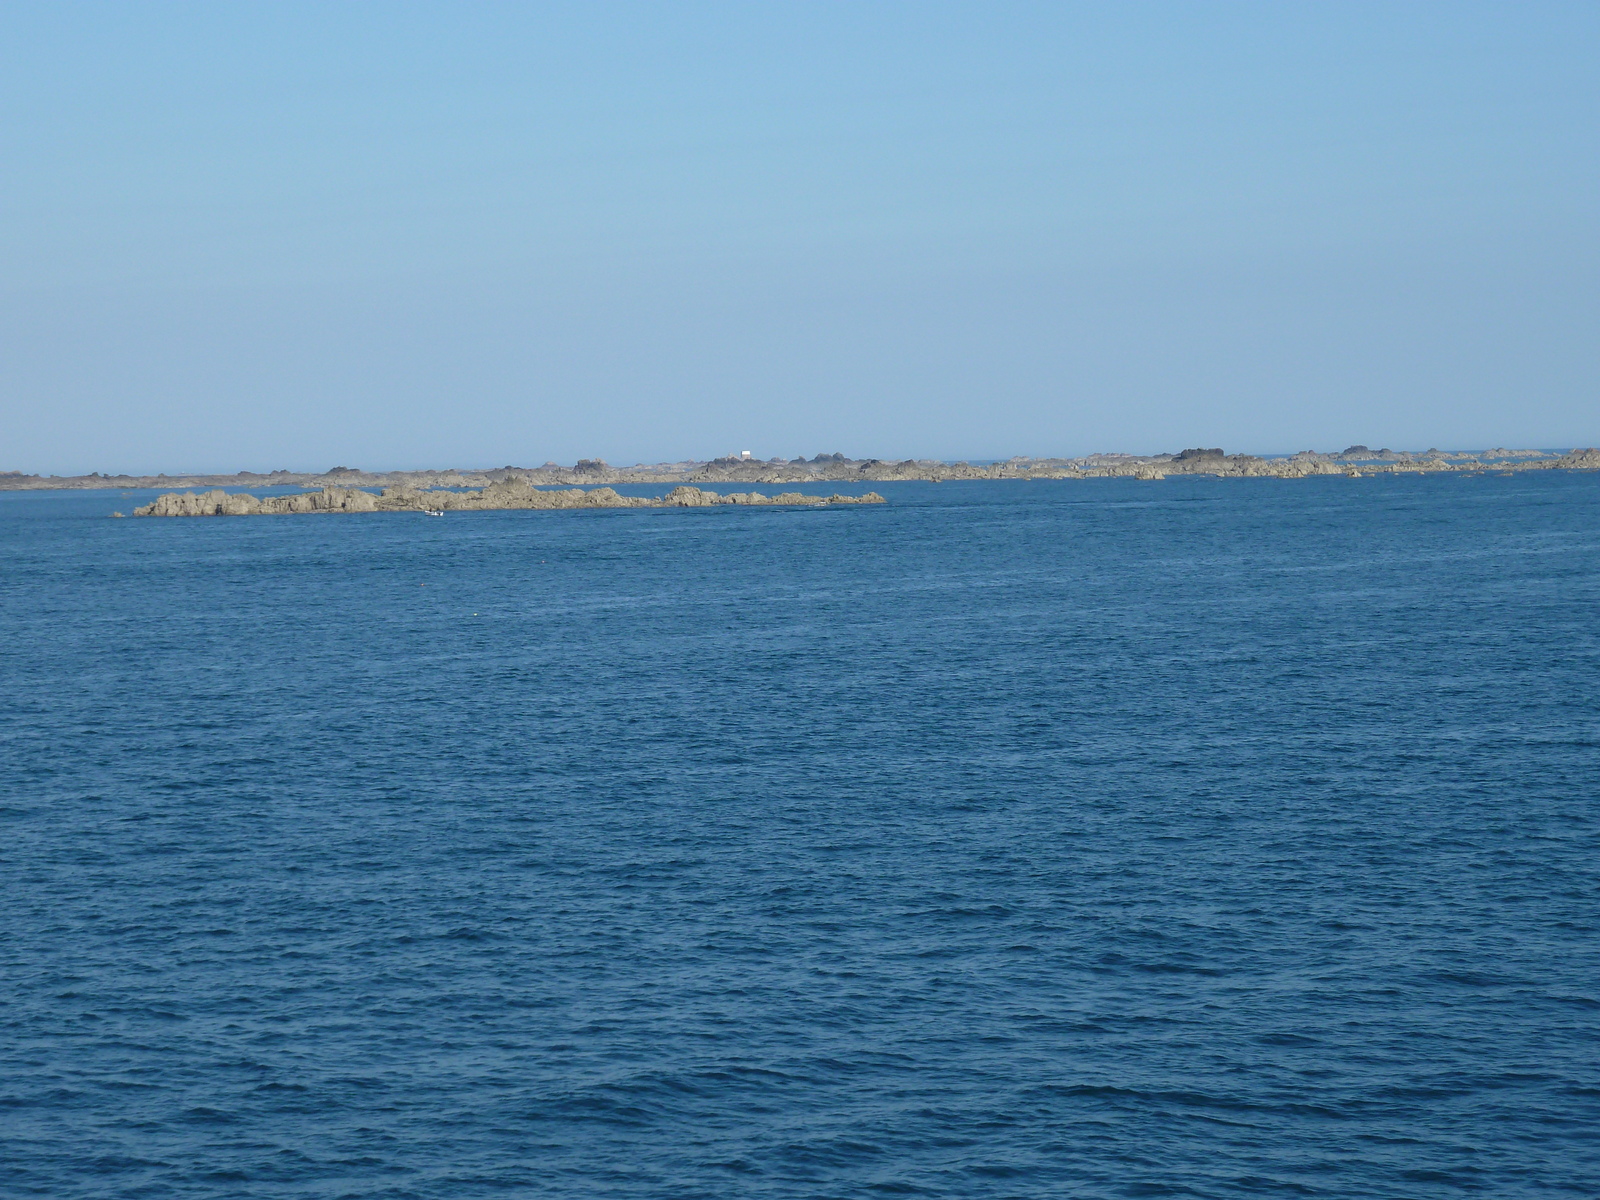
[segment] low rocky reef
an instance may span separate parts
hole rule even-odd
[[[427,491],[405,486],[384,488],[380,495],[357,487],[324,486],[320,492],[261,498],[247,493],[229,493],[219,488],[205,493],[177,492],[163,494],[150,504],[134,509],[134,516],[241,516],[309,513],[358,513],[400,511],[439,513],[447,511],[478,510],[708,507],[716,505],[814,506],[886,503],[880,494],[815,496],[792,492],[771,496],[754,493],[720,494],[688,486],[679,486],[662,498],[622,496],[610,487],[556,491],[539,490],[524,478],[500,480],[479,491]]]
[[[521,481],[538,487],[643,484],[728,488],[749,485],[1106,478],[1158,479],[1174,475],[1204,475],[1235,478],[1266,477],[1293,479],[1324,475],[1356,476],[1445,472],[1517,472],[1533,470],[1600,470],[1600,449],[1567,450],[1398,451],[1355,445],[1338,452],[1303,451],[1278,457],[1227,453],[1217,447],[1158,454],[1099,453],[1073,458],[1014,457],[1001,462],[976,463],[929,460],[850,459],[840,453],[793,459],[728,456],[711,460],[613,466],[600,459],[585,459],[572,466],[557,465],[377,472],[342,466],[323,472],[289,472],[166,476],[90,475],[70,477],[28,475],[14,471],[0,472],[0,490],[84,488],[131,489],[296,487],[414,491],[449,488],[486,489],[497,484]]]

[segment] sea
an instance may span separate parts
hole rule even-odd
[[[878,484],[885,506],[114,519],[154,493],[0,491],[0,1193],[7,1197],[716,1200],[1600,1196],[1600,474],[1549,471],[1375,478],[1098,480]]]

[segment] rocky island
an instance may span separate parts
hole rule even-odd
[[[384,488],[379,495],[357,487],[324,486],[320,492],[260,498],[248,493],[230,493],[219,488],[202,494],[191,492],[162,494],[152,503],[134,510],[134,516],[239,516],[308,513],[359,513],[389,511],[441,512],[459,510],[706,507],[716,505],[814,506],[885,503],[884,498],[873,491],[861,496],[833,495],[827,498],[787,492],[772,497],[755,493],[720,494],[680,485],[663,498],[627,497],[606,486],[593,489],[539,490],[524,478],[501,479],[478,491],[425,490],[404,486]]]
[[[617,467],[599,459],[584,459],[569,467],[548,461],[543,466],[372,472],[342,465],[321,473],[291,472],[138,476],[100,474],[66,477],[0,472],[0,490],[210,488],[202,494],[170,492],[137,510],[137,515],[243,515],[304,512],[435,511],[494,508],[696,507],[715,504],[809,505],[883,502],[881,496],[719,493],[706,486],[865,484],[906,481],[1061,480],[1108,478],[1155,480],[1178,476],[1297,479],[1324,476],[1360,477],[1444,473],[1508,473],[1549,470],[1600,470],[1600,449],[1545,450],[1496,448],[1480,451],[1399,451],[1354,444],[1339,452],[1302,451],[1284,455],[1229,454],[1219,447],[1198,447],[1162,454],[1099,453],[1072,458],[1013,457],[999,462],[855,459],[836,453],[789,459],[730,455],[721,458]],[[662,498],[625,497],[612,490],[618,484],[679,485]],[[229,489],[302,488],[302,493],[261,498]]]

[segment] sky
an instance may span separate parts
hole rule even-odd
[[[620,464],[727,454],[966,458],[1172,451],[1196,444],[1257,453],[1373,448],[1564,447],[1600,443],[1600,5],[1533,0],[1019,3],[874,0],[722,3],[293,2],[0,2],[0,469],[54,474],[523,465],[598,456]]]

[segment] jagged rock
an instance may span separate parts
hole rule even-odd
[[[1577,448],[1542,465],[1559,469],[1600,470],[1600,448]]]
[[[717,503],[720,499],[715,493],[688,486],[681,486],[672,490],[664,499],[665,504],[672,506],[699,507]]]

